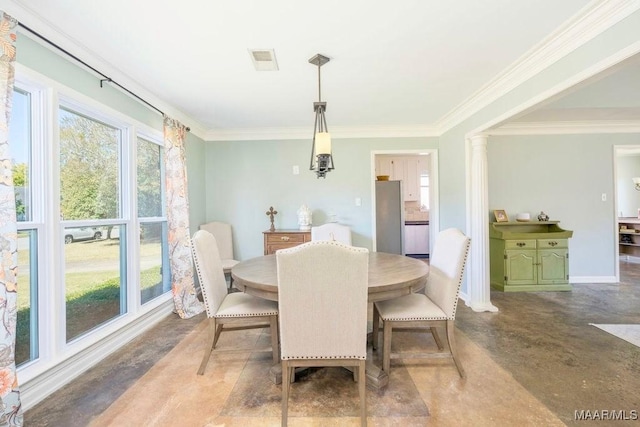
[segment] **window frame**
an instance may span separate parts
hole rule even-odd
[[[38,243],[36,251],[38,282],[37,286],[38,336],[38,357],[16,367],[22,384],[29,381],[118,332],[171,301],[171,291],[166,292],[142,305],[140,301],[139,249],[139,237],[140,222],[137,216],[136,144],[138,136],[162,146],[162,129],[155,129],[64,85],[20,64],[16,64],[15,87],[30,93],[32,101],[32,173],[30,185],[39,187],[38,191],[32,190],[32,221],[19,223],[19,228],[36,229]],[[94,226],[99,224],[124,225],[128,231],[125,239],[127,270],[124,279],[130,286],[126,286],[127,311],[66,343],[66,336],[64,269],[64,241],[61,230],[66,226]],[[61,105],[91,118],[122,129],[120,185],[120,210],[118,219],[101,220],[63,221],[59,219],[60,205],[60,151],[58,109]],[[166,214],[157,221],[167,221]]]

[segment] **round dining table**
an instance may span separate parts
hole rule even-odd
[[[429,272],[429,265],[424,261],[400,255],[380,252],[369,252],[368,299],[369,303],[395,298],[423,289],[426,283]],[[276,256],[272,254],[243,261],[235,265],[231,271],[234,286],[245,293],[269,300],[278,301],[278,288]],[[367,362],[367,381],[369,385],[375,388],[385,387],[388,382],[388,375],[374,364]],[[280,376],[276,374],[275,382],[279,384]]]

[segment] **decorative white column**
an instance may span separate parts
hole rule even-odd
[[[470,300],[466,303],[476,312],[484,311],[497,312],[497,308],[490,303],[489,248],[489,235],[488,186],[487,136],[480,134],[471,137],[471,158],[470,162],[471,170],[470,195],[470,232],[471,244],[470,248],[469,295]]]

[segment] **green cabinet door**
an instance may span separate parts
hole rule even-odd
[[[538,279],[540,285],[545,284],[568,283],[568,249],[562,249],[546,249],[538,251]]]
[[[538,271],[536,267],[536,250],[507,250],[505,253],[505,280],[507,285],[516,285],[535,284],[539,282],[537,277]]]

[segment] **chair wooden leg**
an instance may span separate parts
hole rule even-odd
[[[287,427],[288,409],[288,399],[290,383],[290,371],[289,362],[286,360],[282,360],[281,364],[282,374],[282,385],[281,383],[282,391],[282,408],[281,423],[282,427]]]
[[[444,349],[442,342],[437,331],[437,328],[432,326],[431,328],[430,326],[430,330],[438,348],[441,351],[445,350]]]
[[[454,321],[450,320],[447,320],[446,325],[447,339],[450,351],[453,359],[458,371],[461,378],[466,378],[465,373],[458,355],[457,350],[455,345],[454,332]]]
[[[273,362],[274,364],[278,363],[280,359],[279,354],[278,324],[278,320],[277,316],[270,316],[270,326],[271,340],[272,350]]]
[[[215,317],[213,320],[214,322],[215,334],[212,348],[216,348],[215,347],[223,329],[223,325],[221,324],[216,324],[215,321]]]
[[[358,387],[359,391],[360,403],[361,426],[366,427],[367,423],[366,393],[366,376],[365,371],[366,361],[362,360],[358,365],[359,379],[360,379]]]
[[[383,324],[383,371],[390,373],[391,346],[392,324],[392,321],[389,320],[385,320]]]
[[[215,319],[211,318],[210,317],[209,322],[208,344],[202,359],[201,364],[197,372],[198,375],[203,375],[209,360],[210,356],[215,345],[216,338],[215,337]]]
[[[380,319],[379,312],[374,302],[373,307],[373,321],[372,344],[372,348],[373,350],[377,350],[378,343],[379,337],[379,325]]]

